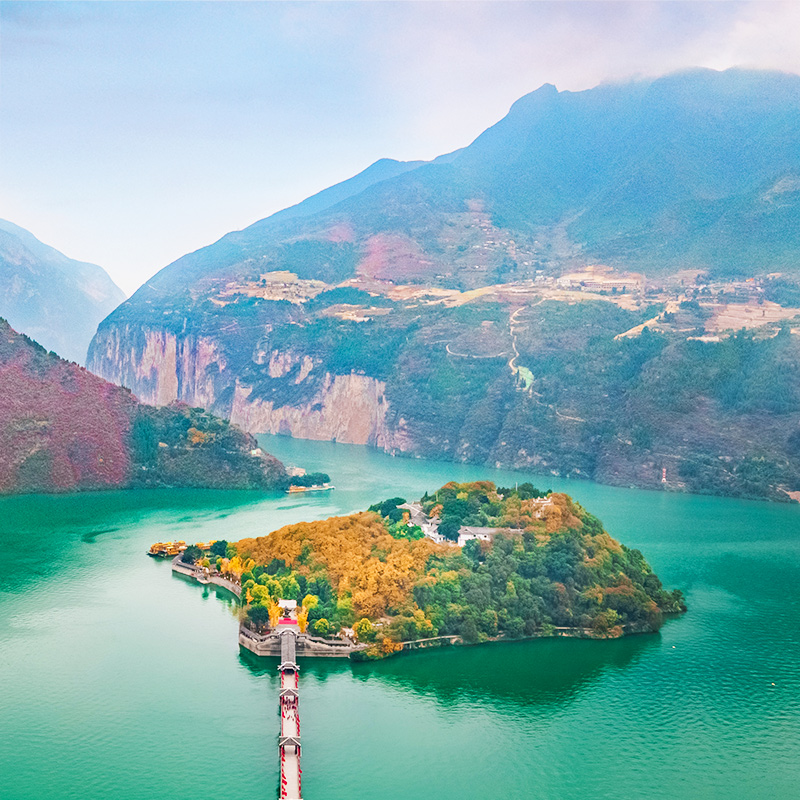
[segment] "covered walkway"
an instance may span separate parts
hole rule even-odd
[[[300,733],[299,706],[299,669],[296,663],[296,632],[291,629],[281,630],[281,663],[279,667],[281,678],[280,706],[281,722],[279,745],[281,764],[280,787],[279,797],[283,800],[301,800]]]

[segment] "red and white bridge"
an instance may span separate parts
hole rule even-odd
[[[280,632],[281,646],[281,662],[279,666],[281,677],[280,707],[281,725],[279,744],[281,767],[279,797],[283,800],[302,800],[301,792],[300,743],[299,700],[298,694],[299,682],[299,670],[295,655],[296,632],[293,627],[288,626]]]

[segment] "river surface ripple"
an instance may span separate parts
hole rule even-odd
[[[640,548],[667,586],[683,588],[691,611],[653,635],[606,642],[544,640],[413,654],[371,665],[307,660],[301,665],[304,796],[307,800],[519,798],[592,800],[596,798],[705,798],[781,800],[800,796],[800,507],[630,490],[533,476],[537,486],[570,492],[627,545]],[[0,797],[4,800],[178,800],[210,796],[221,800],[277,796],[277,661],[260,662],[238,652],[234,601],[172,575],[168,564],[144,557],[151,542],[180,538],[191,541],[261,535],[286,523],[358,510],[386,496],[417,497],[451,479],[487,478],[505,485],[531,476],[467,466],[393,458],[366,448],[262,436],[263,446],[289,462],[331,473],[337,491],[302,497],[202,491],[144,491],[0,499]]]

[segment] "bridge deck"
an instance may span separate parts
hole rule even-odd
[[[294,632],[286,630],[282,632],[280,637],[281,641],[281,659],[282,663],[294,663],[296,659],[296,638]]]
[[[281,723],[281,739],[283,743],[279,745],[281,761],[280,796],[281,800],[301,800],[300,737],[299,704],[297,695],[291,693],[281,694],[280,701]],[[281,632],[281,689],[297,690],[299,685],[298,673],[295,661],[295,633],[291,631]],[[284,737],[290,737],[294,743],[288,743]]]

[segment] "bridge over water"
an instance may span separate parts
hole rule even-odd
[[[281,648],[281,662],[278,668],[281,675],[280,708],[281,724],[279,746],[281,764],[279,797],[283,800],[301,800],[300,733],[299,706],[299,668],[296,662],[296,632],[292,629],[285,629],[280,632]]]
[[[298,655],[306,657],[349,657],[360,650],[366,649],[367,645],[348,638],[321,638],[300,630],[294,601],[277,600],[284,611],[283,617],[267,633],[259,633],[240,623],[239,630],[239,645],[260,657],[280,657],[281,685],[279,707],[281,721],[280,725],[279,748],[281,766],[279,796],[280,800],[302,800],[300,759],[301,749],[299,711],[299,668],[297,662]],[[172,561],[172,571],[204,584],[213,584],[226,589],[237,597],[241,595],[241,586],[196,565],[184,563],[180,555]],[[454,644],[459,640],[459,636],[440,636],[401,643],[403,650],[413,650]]]

